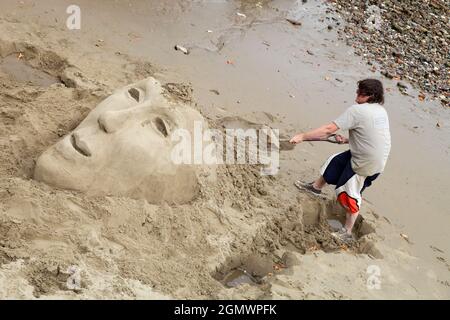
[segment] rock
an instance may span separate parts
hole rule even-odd
[[[399,88],[404,89],[408,89],[408,85],[402,82],[398,82],[397,85]]]
[[[385,71],[381,71],[381,74],[386,77],[390,79],[393,79],[394,75],[392,74],[388,71],[384,70]]]
[[[302,22],[296,19],[292,18],[286,18],[287,21],[296,26],[301,26],[302,24]]]
[[[403,27],[401,27],[398,23],[394,22],[393,21],[391,25],[392,29],[393,29],[400,33],[403,33],[404,31]]]
[[[400,52],[395,50],[393,52],[392,50],[392,55],[395,57],[401,57],[404,55]]]

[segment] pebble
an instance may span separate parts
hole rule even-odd
[[[441,0],[395,0],[383,1],[378,7],[375,5],[369,6],[358,0],[334,0],[331,4],[333,11],[338,12],[348,24],[339,30],[340,37],[353,47],[356,53],[364,58],[367,62],[376,63],[381,66],[381,74],[390,79],[400,79],[410,82],[413,86],[425,92],[433,99],[439,99],[444,106],[450,107],[450,82],[448,78],[448,68],[450,64],[448,57],[448,45],[450,41],[450,34],[448,26],[449,12],[445,1]],[[372,28],[368,21],[379,23],[380,27],[376,29]]]

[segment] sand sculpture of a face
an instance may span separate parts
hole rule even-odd
[[[184,203],[194,198],[198,192],[197,168],[189,165],[176,165],[171,160],[171,152],[173,145],[171,137],[172,132],[179,128],[193,131],[195,121],[201,121],[204,125],[204,120],[200,113],[185,105],[177,105],[168,101],[163,95],[160,83],[151,77],[142,81],[125,87],[116,91],[92,110],[76,129],[43,153],[38,159],[33,178],[52,186],[85,192],[91,195],[114,195],[125,196],[136,199],[146,199],[152,203]]]

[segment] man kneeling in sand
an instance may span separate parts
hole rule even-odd
[[[316,195],[321,194],[321,189],[327,184],[335,185],[337,201],[347,210],[345,226],[333,235],[345,242],[353,241],[352,229],[360,210],[362,199],[361,195],[365,188],[369,187],[384,169],[391,147],[391,141],[388,116],[386,111],[382,105],[384,101],[383,85],[379,80],[371,79],[366,79],[358,82],[356,104],[350,107],[334,121],[309,132],[297,134],[289,141],[295,145],[304,141],[325,139],[339,130],[349,130],[349,139],[337,134],[335,139],[342,144],[349,144],[350,150],[330,156],[321,169],[321,176],[315,181],[311,183],[295,182],[296,186]]]

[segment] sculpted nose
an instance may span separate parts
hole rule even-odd
[[[108,111],[101,114],[98,119],[98,123],[101,130],[107,133],[112,133],[118,130],[126,120],[126,113],[125,113],[118,111]]]

